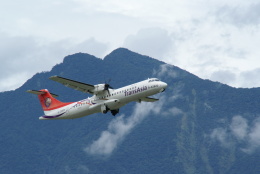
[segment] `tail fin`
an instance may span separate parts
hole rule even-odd
[[[49,111],[60,108],[61,107],[65,106],[69,104],[72,104],[70,103],[64,103],[54,98],[54,97],[58,97],[59,96],[51,93],[48,93],[50,92],[46,89],[43,89],[38,91],[36,90],[29,90],[25,92],[27,92],[38,95],[39,100],[44,111]]]

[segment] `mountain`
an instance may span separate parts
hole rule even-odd
[[[1,118],[0,127],[0,173],[8,174],[19,173],[53,173],[57,174],[72,173],[118,173],[122,174],[143,173],[201,173],[221,173],[225,174],[246,173],[256,174],[260,172],[259,166],[260,102],[260,88],[247,89],[235,88],[216,82],[201,79],[194,75],[173,65],[169,65],[155,59],[135,53],[123,48],[119,48],[110,53],[103,60],[87,54],[79,53],[65,57],[63,62],[54,66],[50,72],[37,73],[23,85],[14,91],[0,93],[1,108],[0,113]],[[37,119],[43,112],[36,96],[26,93],[27,89],[48,89],[52,92],[60,95],[59,100],[66,102],[79,100],[88,97],[88,95],[65,87],[48,79],[52,75],[57,75],[84,82],[94,84],[103,83],[111,79],[110,85],[116,88],[143,80],[150,77],[157,77],[168,84],[167,90],[157,96],[161,100],[153,104],[139,104],[131,103],[121,108],[120,114],[114,117],[110,114],[97,114],[73,120],[63,120],[41,121]],[[100,138],[109,135],[107,139]]]

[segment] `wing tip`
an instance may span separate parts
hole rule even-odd
[[[56,75],[52,76],[48,78],[52,80],[55,78],[60,77]]]

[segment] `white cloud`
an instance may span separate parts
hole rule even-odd
[[[159,76],[157,77],[161,78],[165,76],[168,76],[172,78],[176,78],[180,75],[179,74],[175,69],[174,71],[174,66],[167,64],[162,64],[161,66],[160,64],[159,70],[153,72],[153,74]]]
[[[226,129],[222,128],[215,128],[210,135],[210,137],[211,139],[219,141],[222,146],[226,147],[230,147],[231,145],[231,143],[229,139],[229,136]]]
[[[253,1],[249,2],[249,3],[241,5],[239,4],[231,6],[223,5],[223,7],[219,9],[218,9],[217,13],[218,19],[222,22],[231,23],[239,27],[242,27],[246,25],[256,25],[260,24],[260,18],[259,20],[260,10],[260,3],[258,2],[251,2]]]
[[[236,74],[235,74],[228,70],[219,70],[221,71],[216,71],[212,73],[210,78],[211,80],[221,82],[227,84],[231,84],[235,82],[236,82]]]
[[[254,120],[253,127],[251,128],[249,133],[248,134],[248,139],[249,143],[248,147],[241,149],[245,152],[248,153],[252,153],[256,150],[260,148],[260,118],[256,118],[258,119]]]
[[[163,112],[162,114],[166,116],[177,116],[181,115],[181,117],[184,113],[182,110],[176,107],[172,107],[174,108],[170,108],[169,110]]]
[[[251,122],[250,121],[249,123],[247,119],[243,117],[238,115],[233,117],[231,122],[228,128],[219,127],[214,129],[213,130],[210,135],[210,138],[219,142],[222,146],[227,148],[231,148],[234,146],[238,147],[240,150],[248,154],[253,153],[260,148],[260,118],[258,117]]]
[[[26,72],[18,71],[20,72],[13,73],[4,77],[1,77],[0,80],[0,91],[7,91],[15,89],[23,84],[28,78],[32,76],[30,73]]]
[[[160,102],[152,103],[146,103],[136,104],[132,115],[126,118],[124,115],[122,115],[116,118],[109,123],[108,128],[107,130],[103,131],[98,139],[94,141],[84,149],[84,151],[92,155],[106,156],[110,155],[124,139],[133,129],[136,125],[142,122],[149,114],[153,113],[158,114],[160,111],[162,107],[163,102],[161,100]]]
[[[172,80],[179,77],[180,74],[178,72],[175,68],[174,66],[167,64],[164,64],[160,65],[158,70],[154,70],[153,73],[153,75],[156,76],[162,80],[162,79],[166,79],[171,78]],[[172,92],[172,94],[167,97],[167,101],[169,102],[173,102],[178,99],[183,98],[183,97],[181,93],[184,84],[180,83],[178,83],[173,86],[169,86],[169,84],[168,83],[168,88],[171,88]],[[164,112],[164,115],[176,115],[183,114],[183,111],[180,109],[176,107],[174,107],[169,110],[169,111]]]
[[[123,46],[128,48],[136,52],[144,54],[150,56],[160,59],[168,52],[171,47],[172,43],[172,40],[167,31],[163,29],[159,28],[148,28],[144,29],[140,29],[136,35],[129,35],[126,39],[123,45]]]
[[[260,68],[257,68],[252,70],[246,71],[241,72],[239,75],[238,74],[240,81],[240,85],[244,87],[260,86],[260,82],[257,77],[259,76],[260,72]]]
[[[79,52],[88,52],[89,54],[93,54],[97,56],[102,56],[107,49],[107,45],[103,43],[98,42],[93,38],[88,39],[81,43],[74,42],[70,40],[64,40],[56,42],[40,44],[40,42],[32,37],[15,37],[9,36],[4,33],[0,33],[0,37],[1,41],[0,46],[1,74],[0,72],[0,91],[8,90],[17,88],[33,75],[38,72],[50,70],[55,64],[62,62],[63,58],[69,54],[73,54]]]
[[[248,133],[247,134],[248,128],[247,120],[241,116],[236,116],[232,118],[232,123],[231,121],[230,129],[234,135],[237,139],[242,140],[245,138]]]

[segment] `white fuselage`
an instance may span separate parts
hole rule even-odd
[[[38,118],[43,120],[47,119],[70,119],[77,118],[89,115],[96,113],[105,111],[105,109],[116,110],[128,103],[133,101],[137,101],[141,102],[143,98],[156,94],[160,92],[164,91],[167,86],[167,84],[154,78],[153,79],[149,79],[117,89],[109,89],[109,91],[103,91],[92,96],[92,97],[76,102],[74,102],[66,106],[53,110],[49,111],[45,111],[45,116]]]

